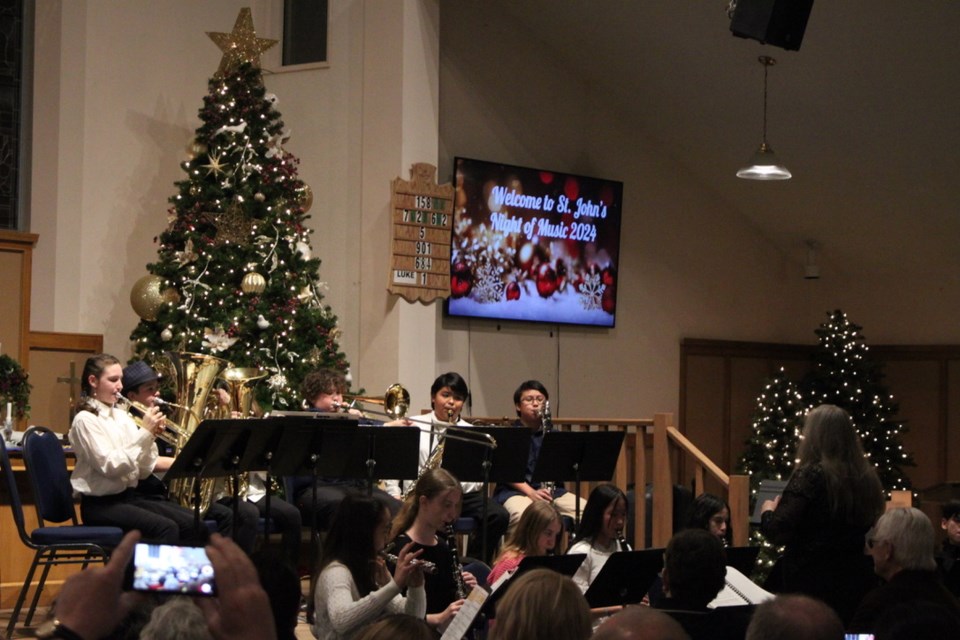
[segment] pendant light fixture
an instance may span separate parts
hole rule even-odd
[[[739,170],[736,174],[738,178],[757,180],[787,180],[793,176],[786,167],[782,165],[773,150],[767,143],[767,83],[769,67],[776,65],[776,60],[769,56],[761,56],[757,59],[764,67],[763,103],[763,118],[762,141],[759,148],[752,157],[749,164]]]

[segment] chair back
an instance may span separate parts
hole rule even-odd
[[[23,452],[25,464],[33,491],[38,515],[39,526],[45,526],[45,521],[56,523],[69,522],[74,525],[78,524],[74,505],[72,488],[63,447],[57,434],[45,427],[34,426],[28,429],[23,438]]]
[[[20,537],[23,543],[28,546],[33,548],[32,542],[27,534],[22,504],[16,482],[16,478],[11,465],[6,445],[2,437],[0,437],[0,464],[9,495],[11,511]]]

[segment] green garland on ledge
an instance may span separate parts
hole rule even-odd
[[[30,415],[29,397],[32,386],[28,381],[29,374],[27,374],[18,362],[6,354],[0,356],[0,423],[6,416],[6,403],[13,403],[13,416],[17,419],[21,419]]]

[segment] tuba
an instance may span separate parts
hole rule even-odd
[[[253,418],[254,389],[252,384],[268,375],[257,367],[244,368],[231,366],[222,372],[221,379],[225,382],[230,401],[229,410],[225,413],[236,412],[242,418]],[[239,486],[236,492],[241,499],[245,499],[249,488],[249,481],[247,473],[240,477]],[[226,494],[233,495],[232,483],[228,483]]]
[[[203,419],[206,412],[208,397],[223,369],[228,366],[227,361],[214,356],[203,354],[166,352],[166,361],[158,364],[157,369],[170,379],[176,391],[177,402],[173,406],[177,409],[170,419],[176,424],[179,435],[174,455],[178,456],[185,445]],[[186,507],[192,507],[194,495],[194,478],[176,478],[169,482],[169,491],[171,499]],[[200,512],[205,513],[213,501],[215,479],[202,479],[200,489]]]

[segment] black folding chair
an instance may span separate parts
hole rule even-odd
[[[35,553],[7,627],[7,637],[12,637],[23,605],[28,594],[37,568],[43,568],[24,624],[30,626],[51,566],[73,564],[79,564],[85,568],[91,561],[106,562],[110,550],[119,543],[123,535],[121,528],[78,525],[64,451],[57,435],[45,427],[33,427],[26,432],[23,441],[24,463],[33,489],[39,527],[27,533],[22,503],[5,444],[0,437],[0,462],[10,498],[11,509],[21,541]],[[55,523],[70,523],[63,526],[47,526],[46,522]]]

